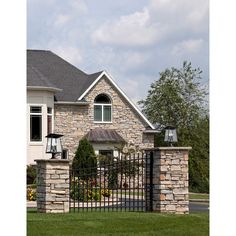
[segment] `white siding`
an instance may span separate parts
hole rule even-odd
[[[54,94],[53,92],[43,91],[38,91],[28,90],[27,93],[27,164],[36,164],[35,159],[46,159],[51,157],[51,155],[45,153],[46,147],[46,140],[45,136],[47,135],[47,107],[51,107],[52,109],[52,128],[54,131]],[[30,142],[30,106],[41,106],[42,108],[42,142]]]

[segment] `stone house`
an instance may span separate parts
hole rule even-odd
[[[34,159],[46,159],[52,156],[45,153],[46,147],[46,134],[53,132],[63,134],[62,143],[65,155],[72,160],[81,138],[86,137],[92,144],[95,150],[96,154],[111,155],[117,156],[117,146],[130,145],[139,149],[149,148],[154,146],[154,134],[159,132],[141,112],[120,88],[106,71],[101,71],[96,73],[90,74],[85,73],[50,51],[40,50],[27,50],[27,164],[35,164]]]

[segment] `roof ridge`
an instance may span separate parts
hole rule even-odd
[[[42,49],[27,49],[27,51],[41,51],[44,52],[42,51],[51,52],[53,51]]]
[[[100,71],[96,72],[95,72],[91,74],[87,74],[90,76],[97,74],[99,74],[103,72],[103,70]]]

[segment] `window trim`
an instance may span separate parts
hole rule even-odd
[[[51,117],[51,134],[53,131],[53,122],[52,124],[53,120],[53,111],[52,107],[48,106],[47,107],[47,134],[49,134],[48,129],[49,128],[48,125],[48,118]],[[49,109],[51,109],[51,111],[49,114]]]
[[[113,109],[112,111],[112,104],[110,103],[94,103],[93,110],[94,114],[95,114],[95,106],[101,106],[102,108],[102,120],[100,121],[95,121],[95,115],[93,117],[94,124],[95,123],[112,123],[112,117],[113,119],[112,113]],[[104,121],[104,106],[110,106],[111,108],[111,121]]]

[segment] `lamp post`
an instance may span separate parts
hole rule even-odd
[[[171,147],[175,141],[176,143],[177,141],[177,137],[176,128],[172,126],[168,125],[170,126],[167,126],[163,129],[165,129],[165,136],[164,141],[169,143]]]
[[[64,135],[59,134],[51,133],[46,136],[47,140],[46,153],[52,153],[52,155],[51,159],[55,159],[56,154],[63,152],[62,151],[62,147],[61,140],[60,138]]]

